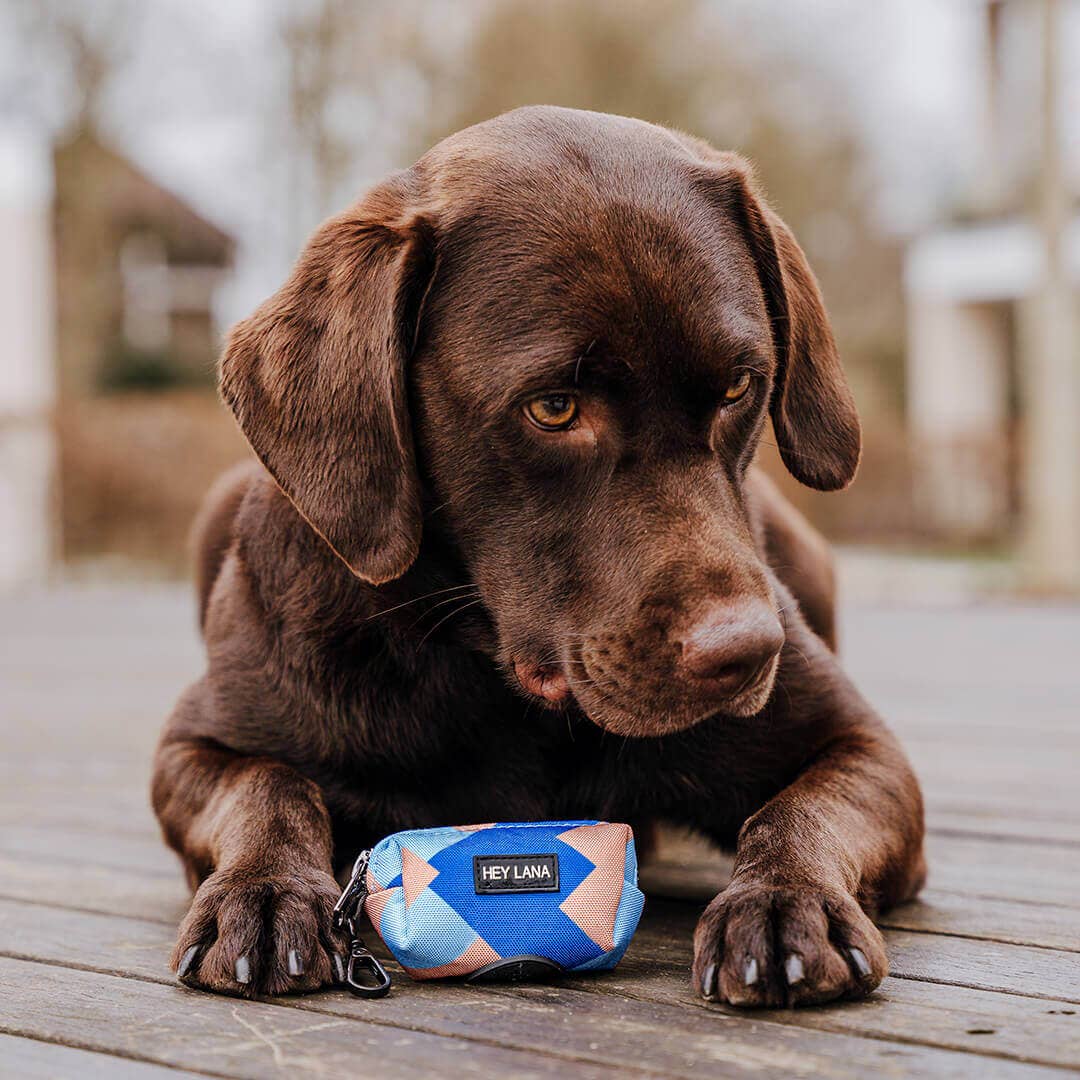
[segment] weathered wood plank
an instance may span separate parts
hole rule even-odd
[[[910,1041],[1080,1069],[1080,1025],[1076,1009],[1069,1003],[1035,1000],[981,990],[888,978],[871,1000],[854,1009],[846,1003],[799,1011],[797,1021],[801,1026],[818,1030],[877,1036],[884,1039]]]
[[[955,892],[970,897],[988,897],[1022,903],[1044,903],[1077,910],[1077,927],[1080,931],[1080,860],[1073,849],[1056,844],[976,836],[931,834],[927,839],[930,890]],[[667,833],[658,857],[643,868],[642,879],[656,892],[690,898],[709,899],[730,878],[731,858],[693,837]]]
[[[65,832],[63,843],[52,843],[36,829],[11,846],[19,849],[17,856],[0,852],[0,894],[26,900],[36,899],[107,912],[176,921],[187,905],[188,894],[174,856],[156,838],[147,838],[130,853],[125,840]],[[881,924],[887,927],[1076,950],[1080,948],[1080,899],[1069,905],[981,896],[978,888],[993,889],[993,866],[982,867],[983,879],[967,889],[927,887],[919,901],[884,914]],[[724,884],[730,871],[730,859],[718,853],[707,853],[688,865],[663,859],[648,867],[641,877],[652,895],[706,902]],[[1069,859],[1048,846],[1040,850],[1039,872],[1051,873],[1051,860],[1059,867],[1055,888],[1059,894],[1073,876]],[[1000,845],[954,838],[953,849],[966,846],[968,859],[993,858]],[[1023,874],[1007,867],[1008,883],[1017,894],[1025,891]],[[951,885],[972,880],[953,870]],[[932,882],[941,877],[950,875],[933,872]]]
[[[927,841],[931,888],[1021,902],[1041,902],[1080,909],[1080,859],[1058,844],[975,836],[931,834]],[[177,860],[155,833],[122,836],[85,829],[7,825],[0,828],[0,854],[80,862],[137,873],[172,875],[177,872]],[[668,888],[683,880],[687,888],[700,882],[714,891],[730,876],[730,858],[698,842],[684,841],[645,869],[651,878],[662,875]]]
[[[11,1035],[0,1034],[0,1075],[21,1080],[60,1080],[64,1078],[78,1078],[82,1080],[184,1080],[209,1075],[124,1058]]]
[[[1048,776],[1018,780],[1015,774],[1009,778],[981,776],[976,783],[968,783],[945,769],[932,771],[917,761],[913,764],[927,800],[928,819],[932,822],[937,812],[978,816],[991,812],[1020,821],[1037,821],[1041,817],[1049,817],[1072,830],[1065,835],[1075,836],[1080,829],[1080,810],[1069,786],[1073,781],[1059,773]],[[937,758],[952,757],[954,750],[938,752]],[[1014,768],[1021,768],[1022,755],[1014,756]],[[1027,829],[1023,835],[1040,836],[1039,831]]]
[[[1075,847],[1080,847],[1080,820],[1071,820],[1030,803],[1022,813],[1009,814],[1000,806],[959,808],[932,800],[927,805],[927,822],[930,833],[983,836],[990,838],[1003,838]]]
[[[706,1006],[691,993],[682,964],[665,962],[658,966],[640,954],[627,960],[627,998],[617,996],[621,974],[580,979],[568,986],[491,989],[413,983],[399,973],[394,994],[384,1001],[364,1003],[340,992],[287,1000],[287,1006],[333,1016],[358,1017],[444,1035],[472,1037],[542,1052],[553,1043],[576,1057],[590,1057],[599,1045],[605,1048],[604,1061],[689,1075],[706,1062],[729,1064],[730,1054],[762,1064],[762,1041],[784,1050],[767,1064],[785,1069],[796,1051],[821,1059],[819,1074],[832,1075],[831,1044],[817,1035],[802,1045],[786,1028],[887,1039],[1053,1065],[1080,1064],[1080,1045],[1073,1036],[1079,1027],[1063,1012],[1044,1015],[1047,1003],[1025,1003],[1024,1024],[1003,1025],[1002,1019],[1015,999],[984,993],[948,1017],[932,995],[942,988],[927,987],[883,1010],[880,1001],[818,1010],[749,1015]],[[159,924],[58,911],[46,922],[37,907],[0,902],[0,951],[156,982],[169,982],[165,961],[172,936]],[[876,1043],[867,1048],[842,1047],[868,1066],[883,1047]],[[970,1032],[991,1027],[1000,1035],[988,1047],[987,1038]],[[688,946],[675,950],[688,957]]]
[[[20,991],[0,997],[0,1028],[8,1032],[221,1076],[263,1078],[269,1075],[295,1075],[308,1069],[325,1077],[441,1075],[539,1077],[565,1075],[569,1064],[583,1077],[613,1077],[643,1070],[610,1067],[601,1060],[578,1060],[554,1047],[547,1053],[529,1052],[342,1017],[314,1017],[303,1010],[253,1002],[241,1002],[160,984],[0,957],[0,981]]]
[[[901,931],[887,931],[886,938],[889,947],[892,971],[898,977],[1002,991],[1012,994],[1050,998],[1080,1004],[1080,964],[1075,953],[988,941],[973,942],[966,939]]]
[[[927,840],[930,889],[971,896],[1026,903],[1036,902],[1080,910],[1080,858],[1071,857],[1076,852],[1055,844],[976,836],[930,835]],[[103,834],[93,830],[9,825],[0,827],[0,855],[70,862],[136,874],[174,877],[178,872],[176,858],[156,835],[131,835]],[[730,875],[730,858],[699,844],[662,856],[644,869],[643,879],[659,892],[702,898],[714,895]]]
[[[157,824],[150,810],[146,783],[131,789],[114,784],[90,785],[75,778],[62,783],[4,779],[4,769],[0,767],[0,833],[6,828],[51,828],[66,833],[91,832],[100,836],[133,837],[141,845],[161,844]],[[927,823],[930,834],[1005,839],[1062,847],[1080,848],[1080,810],[1071,813],[1028,796],[1010,812],[1000,801],[988,801],[985,792],[976,800],[957,805],[954,791],[946,797],[927,792]]]
[[[307,1023],[345,1022],[351,1035],[331,1044],[331,1075],[344,1066],[344,1045],[363,1048],[367,1035],[350,1030],[359,1022],[391,1032],[378,1008],[395,1003],[402,1025],[439,1024],[435,1038],[487,1037],[512,1044],[526,1030],[533,1046],[593,1054],[597,1061],[566,1057],[563,1072],[622,1063],[669,1074],[731,1072],[731,1058],[763,1075],[794,1072],[805,1057],[822,1075],[927,1074],[983,1075],[1013,1059],[1076,1067],[1077,1005],[1023,994],[1075,994],[1080,912],[1080,796],[1074,779],[1080,689],[1073,674],[1078,612],[983,610],[967,612],[856,611],[845,635],[845,657],[858,682],[902,735],[924,783],[931,834],[931,880],[922,902],[885,916],[894,973],[869,1004],[747,1016],[697,1002],[688,987],[689,937],[698,909],[679,904],[677,916],[654,904],[624,966],[612,976],[547,987],[478,991],[404,983],[388,1002],[366,1004],[334,993],[288,1004]],[[129,924],[87,939],[87,915],[67,910],[73,922],[53,925],[64,910],[29,906],[24,918],[48,929],[55,963],[85,948],[121,954],[128,985],[137,977],[185,1004],[194,996],[169,986],[163,958],[188,896],[174,859],[160,844],[146,798],[148,761],[162,718],[202,655],[192,628],[190,591],[139,589],[125,592],[124,615],[102,628],[102,611],[117,609],[114,591],[51,596],[0,622],[0,743],[0,827],[16,829],[12,854],[0,854],[0,891],[33,901],[145,915],[146,949]],[[723,883],[713,862],[690,870],[671,860],[672,881],[710,895]],[[421,1072],[439,1056],[427,1051],[394,1059],[389,1075]],[[269,1057],[230,1060],[227,1075],[274,1068]],[[913,1062],[894,1053],[912,1043],[947,1049]],[[66,1002],[71,1031],[82,1020],[85,988]],[[215,1023],[236,1026],[228,1009],[249,1007],[216,999]],[[158,1074],[164,1066],[68,1051]],[[1014,655],[1018,640],[1025,649],[1021,662],[1000,663],[993,658]],[[317,1032],[297,1052],[319,1056]],[[950,649],[941,649],[943,616],[949,618]],[[98,973],[98,997],[108,997],[109,977]],[[366,1062],[353,1053],[351,1075],[363,1075]],[[55,679],[55,657],[65,657],[64,680]],[[138,658],[122,675],[110,663]],[[686,1046],[664,1042],[668,1030]]]
[[[128,870],[116,870],[85,862],[63,862],[51,857],[37,859],[26,856],[14,857],[0,853],[0,893],[8,897],[25,901],[60,905],[102,913],[124,915],[160,921],[175,928],[190,902],[190,894],[178,870],[171,875],[149,875]]]
[[[841,1037],[845,1035],[881,1040],[888,1045],[924,1046],[979,1055],[970,1059],[971,1075],[983,1076],[987,1057],[1080,1070],[1080,1034],[1069,1003],[1037,1002],[989,992],[888,979],[869,1002],[847,1003],[809,1009],[764,1011],[749,1014],[725,1006],[705,1003],[696,998],[685,979],[665,980],[662,990],[652,987],[643,995],[614,981],[579,981],[557,986],[527,988],[531,996],[565,1001],[574,991],[606,999],[611,1009],[624,1008],[628,999],[670,1006],[675,1011],[672,1023],[681,1027],[687,1014],[695,1010],[741,1025],[769,1028],[774,1024]],[[521,997],[523,989],[498,991]]]
[[[1080,907],[1080,859],[1072,852],[1053,845],[1011,840],[937,835],[927,837],[927,856],[930,868],[929,883],[935,888],[1002,899],[1045,902],[1067,907]]]
[[[62,780],[37,778],[28,780],[23,774],[11,775],[12,770],[0,768],[0,826],[53,827],[61,829],[83,829],[122,835],[157,835],[157,825],[149,805],[149,782],[139,783],[144,767],[136,777],[126,776],[122,784],[104,783],[92,784],[77,778]]]
[[[940,697],[941,692],[974,687],[993,701],[1078,700],[1075,672],[1075,644],[1080,636],[1080,609],[1075,605],[1023,605],[1005,602],[941,607],[905,606],[901,604],[843,605],[841,624],[841,653],[846,664],[857,673],[867,691]],[[1023,719],[1023,710],[1012,714]]]
[[[879,921],[885,928],[990,940],[1023,945],[1036,945],[1080,953],[1080,909],[1043,903],[1035,904],[972,896],[926,888],[918,900],[887,911]]]
[[[1080,907],[1068,907],[1052,904],[1005,900],[927,887],[920,895],[919,899],[886,912],[878,919],[881,927],[1053,948],[1075,952],[1080,951]],[[705,904],[715,895],[726,876],[703,869],[661,863],[647,869],[641,877],[648,894],[659,899],[674,899]]]
[[[15,856],[24,855],[39,859],[48,857],[60,860],[92,863],[103,868],[132,871],[149,875],[172,876],[178,873],[179,863],[175,854],[168,849],[159,835],[148,833],[129,834],[103,833],[91,828],[70,828],[7,825],[0,827],[0,852]]]
[[[903,931],[886,930],[892,976],[1037,997],[1051,997],[1069,1003],[1080,1002],[1080,966],[1074,952]],[[635,942],[635,957],[648,956],[656,969],[688,973],[691,956],[690,940],[699,908],[691,905],[655,900],[647,909]],[[627,964],[627,973],[635,967]]]
[[[885,930],[892,975],[896,977],[916,979],[1036,997],[1051,997],[1063,1001],[1080,1003],[1080,963],[1075,953],[1053,949],[898,930]],[[648,906],[648,918],[643,918],[635,944],[650,956],[688,971],[691,958],[690,942],[699,909],[694,905],[657,901]]]
[[[1039,751],[1049,748],[1069,749],[1075,738],[1075,702],[1054,692],[1041,698],[1037,704],[1025,698],[1022,702],[1010,700],[1008,695],[988,703],[984,695],[965,686],[960,692],[952,691],[947,702],[943,702],[939,691],[933,690],[915,699],[908,689],[900,702],[889,708],[888,720],[899,729],[907,744],[946,745],[964,749],[979,746],[980,753],[989,735],[992,754],[1001,746],[1030,750],[1031,736],[1037,736]],[[947,709],[947,724],[940,722],[944,705]],[[894,695],[886,695],[885,701],[895,700]]]
[[[754,1013],[754,1019],[773,1019],[802,1027],[1007,1056],[1022,1060],[1047,1062],[1080,1070],[1080,1007],[1073,1001],[1027,998],[1010,993],[920,981],[901,975],[894,961],[894,972],[871,999],[860,1004],[844,1003],[811,1009]],[[601,985],[575,980],[570,984],[584,991],[634,997],[686,1008],[700,1005],[689,984],[689,952],[678,945],[681,935],[670,944],[649,940]],[[729,1012],[723,1006],[702,1006]]]
[[[968,987],[923,982],[890,976],[868,1001],[786,1011],[764,1011],[751,1014],[755,1021],[773,1020],[815,1030],[841,1032],[899,1042],[910,1042],[1080,1069],[1080,1008],[1071,1002],[1029,998]],[[723,1006],[702,1004],[695,996],[688,982],[688,964],[662,959],[652,943],[646,949],[649,958],[631,957],[601,985],[573,979],[569,985],[587,992],[636,997],[686,1009],[696,1007],[727,1013],[735,1011]]]

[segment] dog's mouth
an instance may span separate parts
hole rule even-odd
[[[521,686],[526,692],[551,704],[558,704],[566,700],[571,694],[569,681],[561,665],[552,663],[539,664],[517,659],[514,663],[515,674]]]
[[[753,716],[764,707],[772,691],[778,666],[778,658],[774,658],[733,694],[690,698],[664,693],[671,690],[670,680],[660,680],[662,688],[645,685],[635,688],[620,685],[620,681],[600,678],[600,672],[590,672],[581,656],[570,656],[565,663],[540,663],[519,659],[512,663],[519,684],[526,693],[553,708],[574,700],[589,719],[605,731],[629,737],[654,737],[686,730],[717,714],[741,717]],[[581,669],[581,680],[572,679],[566,671]]]

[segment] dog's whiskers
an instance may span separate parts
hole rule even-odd
[[[416,649],[418,651],[432,634],[442,625],[451,618],[461,613],[468,608],[483,602],[481,597],[471,600],[460,607],[453,610],[446,615],[427,631],[417,644]]]
[[[373,620],[429,598],[451,592],[479,588],[476,582],[456,585],[432,591],[378,612],[368,617],[366,621]]]
[[[408,627],[406,631],[410,631],[420,624],[425,618],[433,612],[449,604],[455,603],[461,600],[479,597],[479,592],[474,590],[473,592],[455,594],[432,605],[420,614]]]

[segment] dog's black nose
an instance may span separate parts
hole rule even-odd
[[[771,606],[764,601],[747,599],[712,604],[680,638],[682,670],[693,680],[708,684],[711,691],[722,696],[733,696],[753,684],[779,652],[784,642],[784,632],[777,615]]]

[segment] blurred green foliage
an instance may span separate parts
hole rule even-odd
[[[99,388],[108,393],[139,391],[161,391],[202,386],[212,388],[214,384],[213,368],[209,363],[203,372],[182,363],[171,349],[140,349],[120,340],[106,350],[100,371]]]

